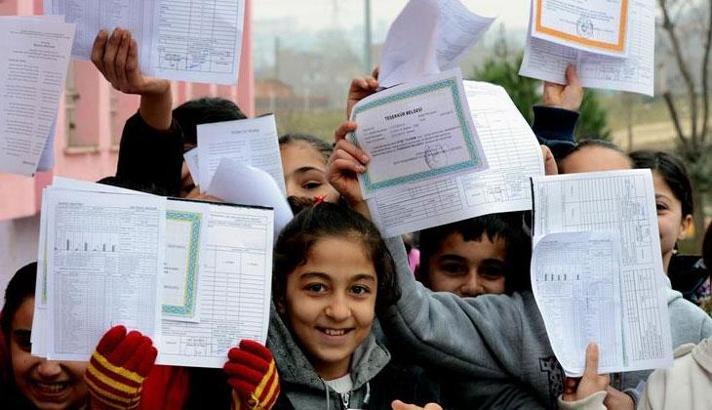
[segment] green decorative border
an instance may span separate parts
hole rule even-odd
[[[454,77],[392,95],[363,105],[355,108],[353,118],[356,123],[358,114],[376,107],[419,95],[425,94],[445,88],[450,88],[458,119],[470,157],[470,160],[449,166],[395,178],[372,184],[369,171],[362,175],[364,190],[368,192],[392,186],[404,184],[436,176],[442,175],[473,167],[477,168],[483,165],[480,153],[474,143],[474,139],[463,112],[463,107],[459,98],[458,77]],[[354,145],[360,146],[356,134],[352,133]]]
[[[194,315],[196,306],[197,273],[199,265],[199,250],[202,215],[198,213],[191,212],[171,211],[166,211],[166,219],[179,222],[187,222],[191,224],[190,233],[190,246],[187,263],[187,276],[184,299],[185,303],[181,306],[162,304],[162,313],[175,316],[190,317]]]

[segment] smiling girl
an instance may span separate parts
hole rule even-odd
[[[268,345],[277,359],[282,394],[275,408],[363,409],[389,408],[394,398],[421,405],[436,398],[419,383],[421,374],[415,369],[395,365],[388,350],[376,338],[373,331],[376,313],[393,304],[399,297],[394,265],[376,228],[363,217],[345,207],[328,203],[322,203],[303,211],[283,230],[275,247],[273,277],[273,297],[278,314],[273,312],[268,341]]]

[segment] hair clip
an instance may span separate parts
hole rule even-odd
[[[325,202],[326,202],[326,195],[323,195],[319,196],[315,196],[314,198],[314,202],[313,206],[316,207],[316,206]]]

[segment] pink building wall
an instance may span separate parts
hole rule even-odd
[[[125,120],[136,112],[139,100],[138,96],[126,95],[114,91],[89,61],[74,61],[71,67],[76,93],[65,92],[61,100],[57,120],[57,128],[54,147],[55,165],[51,171],[38,173],[33,178],[0,173],[0,221],[26,217],[36,214],[40,207],[42,188],[50,183],[53,175],[93,181],[114,174],[117,160],[116,146]],[[207,96],[219,96],[234,100],[248,116],[254,115],[254,76],[252,68],[252,51],[251,22],[252,0],[246,0],[245,24],[238,86],[220,86],[208,84],[173,82],[174,106],[190,99]],[[0,15],[25,15],[42,14],[42,0],[0,0]],[[67,104],[73,104],[76,129],[74,141],[86,143],[81,148],[69,147]],[[67,101],[68,96],[73,100]],[[72,98],[74,94],[79,98]]]

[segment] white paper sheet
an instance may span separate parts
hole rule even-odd
[[[274,209],[274,239],[276,239],[279,233],[294,216],[286,199],[270,175],[259,169],[245,165],[235,160],[223,159],[220,164],[206,193],[231,203],[267,207]]]
[[[44,150],[56,116],[70,59],[69,55],[74,33],[74,25],[56,21],[56,18],[38,18],[0,17],[0,35],[6,46],[0,50],[0,118],[0,172],[7,172],[30,176],[36,172],[41,155]]]
[[[47,320],[47,254],[47,207],[48,201],[45,200],[45,187],[41,206],[38,245],[37,270],[35,294],[35,306],[31,339],[32,347],[31,354],[38,357],[46,357],[50,340]],[[113,186],[55,176],[51,187],[61,189],[94,192],[103,192],[133,194],[143,194],[143,193]]]
[[[244,0],[115,0],[107,1],[85,0],[44,0],[45,14],[57,14],[66,16],[66,22],[77,22],[77,35],[72,54],[75,58],[89,59],[93,43],[100,29],[110,31],[117,27],[130,30],[140,47],[139,60],[142,72],[148,75],[175,80],[225,84],[235,84],[238,78],[244,19]]]
[[[380,86],[387,88],[417,80],[422,77],[435,74],[456,67],[460,60],[488,29],[495,18],[482,17],[471,12],[458,0],[410,0],[390,27],[382,50],[379,79]]]
[[[239,207],[223,205],[209,205],[209,211],[204,214],[207,241],[200,256],[201,264],[198,295],[200,311],[197,323],[167,320],[162,320],[158,364],[168,365],[222,368],[227,359],[227,350],[237,345],[241,339],[250,339],[266,343],[271,293],[273,211],[268,209]]]
[[[665,294],[666,281],[662,267],[653,180],[649,170],[629,170],[533,178],[534,208],[533,228],[536,259],[532,265],[532,286],[545,322],[555,352],[565,370],[572,375],[581,374],[584,367],[586,343],[601,340],[605,347],[601,352],[601,372],[633,371],[665,367],[672,363],[672,344],[668,310]],[[545,274],[568,275],[559,288],[546,282]],[[614,306],[601,310],[606,303],[605,296],[618,297],[621,309],[617,311]],[[609,335],[613,328],[602,324],[617,320],[621,322],[622,334]],[[590,303],[569,303],[571,298],[581,297],[581,292],[591,298]],[[561,232],[580,233],[575,235],[547,237]],[[620,272],[620,279],[608,280],[615,272]],[[567,329],[572,323],[578,325],[579,329]],[[609,345],[617,340],[623,340],[621,345]],[[574,279],[574,273],[583,277]],[[614,288],[617,280],[619,292]],[[557,351],[556,345],[565,349]],[[581,291],[580,286],[590,287]]]
[[[81,192],[47,188],[47,282],[48,292],[47,307],[50,344],[47,353],[48,358],[55,360],[88,360],[101,336],[113,325],[122,324],[132,329],[137,329],[150,337],[157,336],[160,317],[160,281],[164,263],[165,217],[165,198],[143,195]]]
[[[199,185],[203,192],[211,185],[211,181],[222,159],[230,159],[261,169],[270,174],[286,198],[286,191],[279,147],[278,137],[274,114],[263,117],[207,124],[201,124],[197,126],[199,172],[200,176]]]
[[[197,147],[190,150],[184,154],[184,159],[187,165],[192,178],[195,184],[199,185],[200,181],[199,166],[199,161],[198,157],[199,155],[199,151]]]
[[[625,91],[654,96],[655,56],[655,20],[656,12],[654,0],[631,0],[630,9],[630,27],[627,58],[620,58],[593,54],[539,39],[530,37],[526,46],[523,61],[519,73],[520,75],[565,85],[565,70],[567,65],[572,64],[576,66],[583,87]]]
[[[531,192],[529,176],[544,176],[544,166],[538,142],[529,125],[521,115],[504,89],[488,83],[465,81],[464,85],[472,117],[490,166],[489,170],[412,185],[397,192],[381,194],[368,200],[369,209],[375,222],[386,238],[492,213],[531,210]]]
[[[531,27],[531,36],[588,52],[621,57],[625,57],[627,50],[626,43],[628,31],[628,11],[629,0],[532,0]]]
[[[412,183],[444,176],[484,170],[489,167],[470,114],[459,68],[433,76],[388,89],[367,97],[354,106],[350,120],[358,123],[359,127],[349,138],[370,156],[370,160],[366,172],[358,176],[364,198],[370,198],[380,191],[394,190]]]

